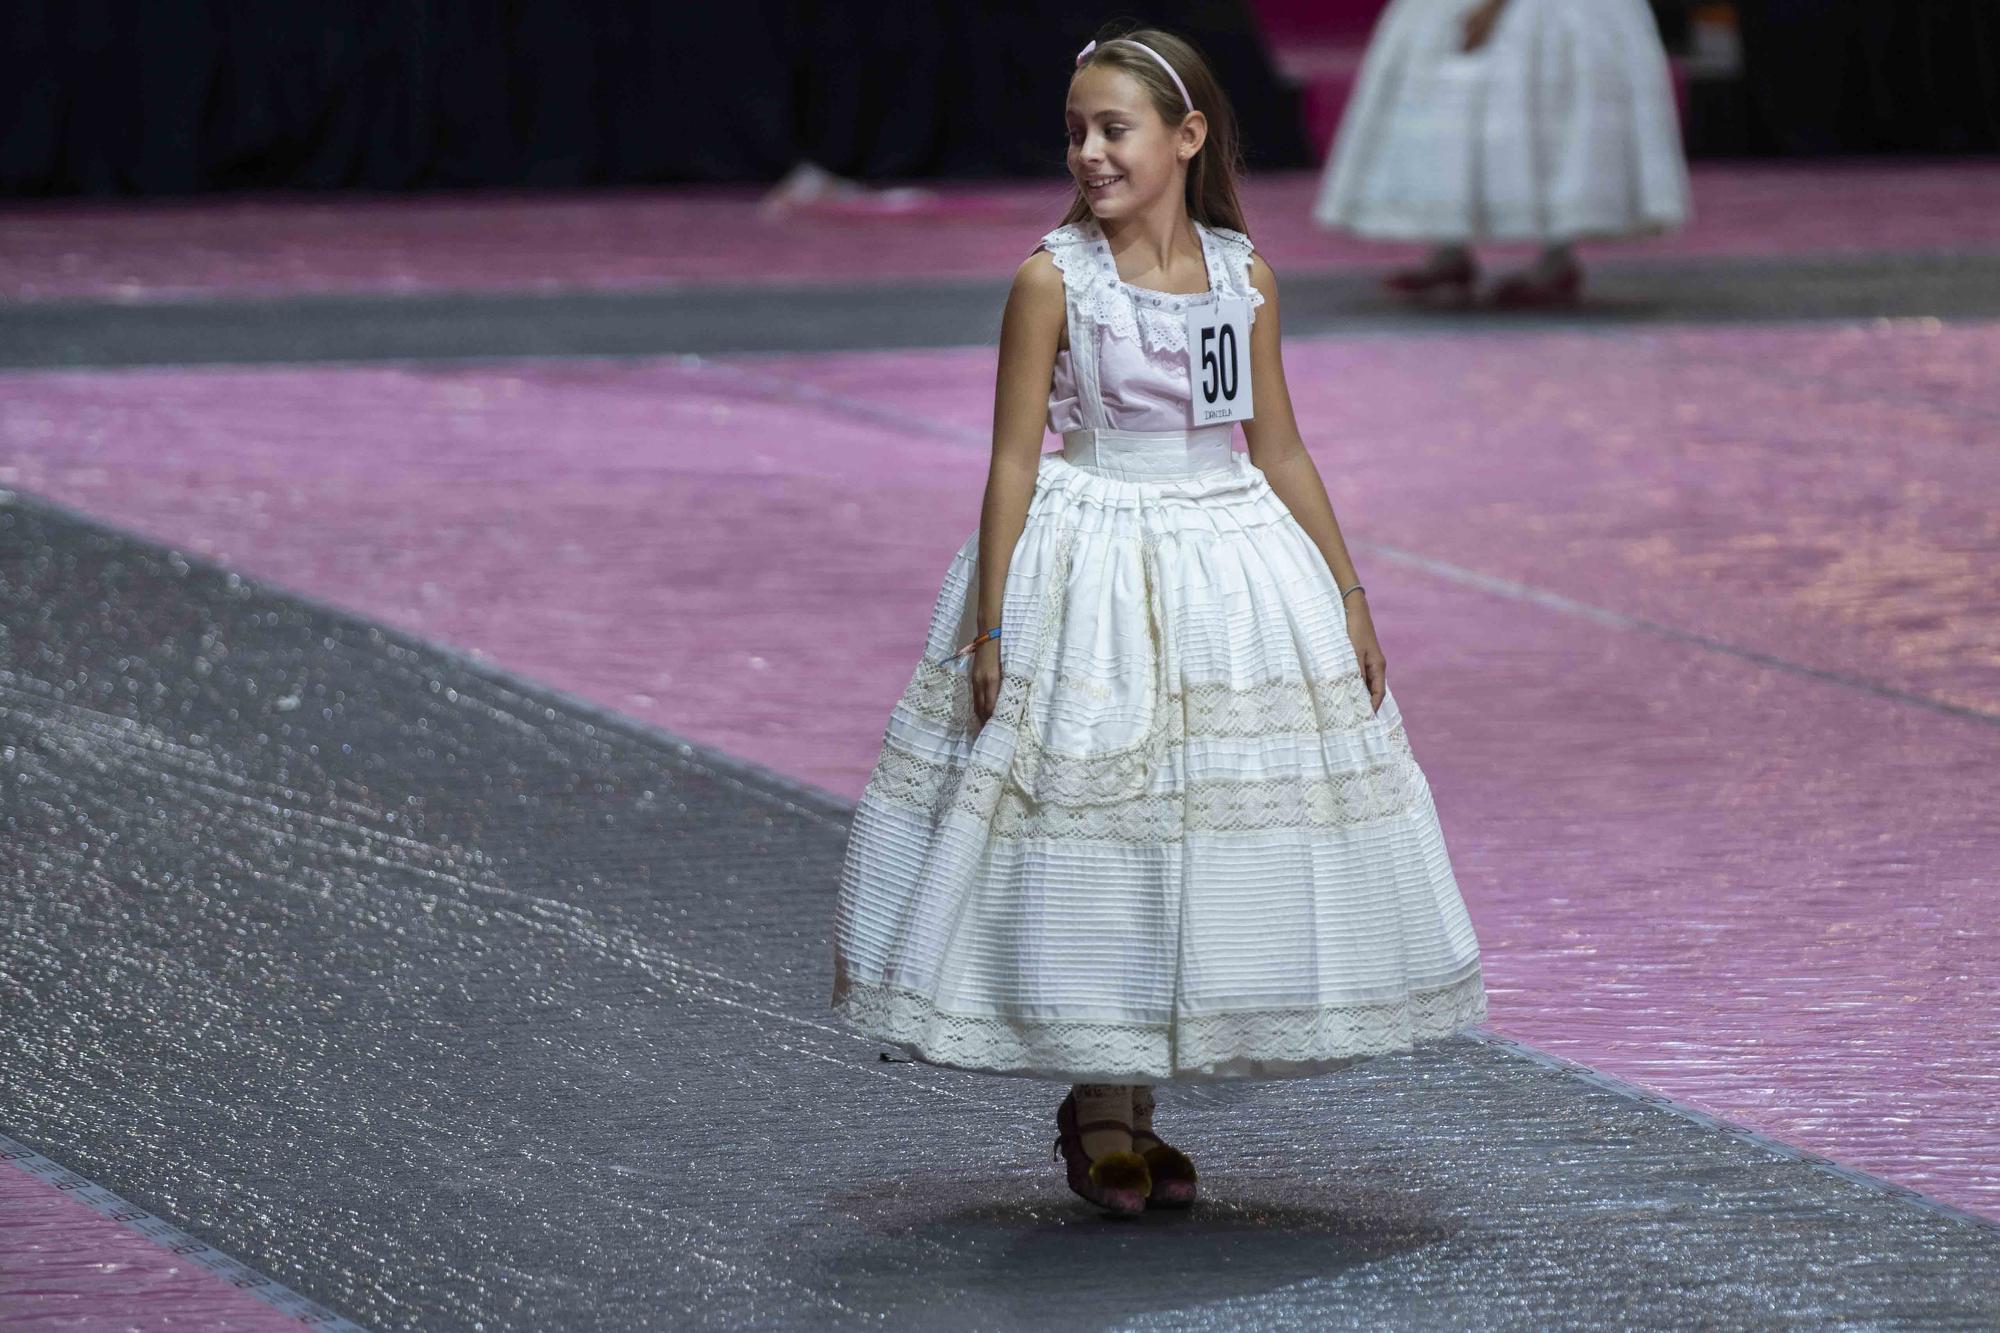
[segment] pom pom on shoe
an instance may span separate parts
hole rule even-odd
[[[1094,1160],[1089,1169],[1089,1180],[1100,1189],[1130,1189],[1143,1195],[1150,1192],[1152,1181],[1147,1159],[1139,1154],[1131,1151],[1112,1151]]]
[[[1150,1177],[1156,1180],[1194,1182],[1197,1178],[1195,1165],[1189,1157],[1179,1150],[1164,1143],[1157,1143],[1140,1154],[1148,1167]]]
[[[1140,1154],[1148,1164],[1152,1183],[1146,1202],[1147,1208],[1189,1208],[1196,1202],[1198,1191],[1194,1164],[1183,1152],[1163,1143],[1157,1143]]]

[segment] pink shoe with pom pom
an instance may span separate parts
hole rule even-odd
[[[1081,1134],[1091,1129],[1116,1127],[1130,1131],[1130,1125],[1118,1120],[1097,1120],[1079,1125],[1073,1092],[1065,1097],[1057,1111],[1058,1134],[1051,1157],[1059,1150],[1067,1165],[1067,1183],[1074,1193],[1117,1216],[1143,1214],[1152,1185],[1147,1159],[1132,1151],[1114,1151],[1092,1160],[1083,1148]]]
[[[1133,1129],[1134,1148],[1147,1163],[1152,1186],[1147,1201],[1149,1207],[1186,1208],[1195,1204],[1198,1194],[1196,1166],[1186,1154],[1166,1142],[1149,1128],[1155,1101],[1150,1088],[1142,1085],[1134,1088],[1134,1121],[1144,1121],[1148,1127]],[[1142,1142],[1149,1142],[1151,1146],[1141,1147]]]

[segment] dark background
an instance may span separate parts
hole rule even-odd
[[[633,0],[13,0],[0,12],[0,192],[15,196],[177,194],[238,188],[373,189],[771,181],[804,159],[846,176],[876,179],[1044,174],[1059,170],[1063,145],[1055,120],[1023,109],[1059,106],[1074,52],[1109,19],[1139,18],[1186,33],[1206,51],[1238,105],[1252,167],[1315,166],[1299,122],[1297,92],[1276,74],[1257,14],[1287,6],[1186,0],[1129,11],[1066,3],[845,3],[757,0],[682,5]],[[1744,77],[1692,100],[1692,150],[1776,154],[1980,152],[2000,148],[2000,0],[1743,0]],[[1333,23],[1362,33],[1381,0],[1321,0]],[[1686,0],[1653,0],[1670,44],[1686,33]]]

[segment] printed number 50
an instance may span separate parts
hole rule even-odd
[[[1238,386],[1238,365],[1235,328],[1225,323],[1218,328],[1214,326],[1203,327],[1201,338],[1201,360],[1204,372],[1203,391],[1205,401],[1215,403],[1219,394],[1223,400],[1234,401]]]

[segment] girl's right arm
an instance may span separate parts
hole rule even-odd
[[[977,594],[977,631],[982,634],[1000,621],[1007,574],[1013,550],[1023,531],[1038,472],[1055,358],[1064,340],[1066,316],[1062,275],[1047,252],[1037,250],[1016,272],[1005,308],[1000,335],[989,474],[982,505],[979,538],[979,584]],[[990,639],[978,644],[970,670],[974,706],[982,728],[997,702],[1000,679],[999,641]]]

